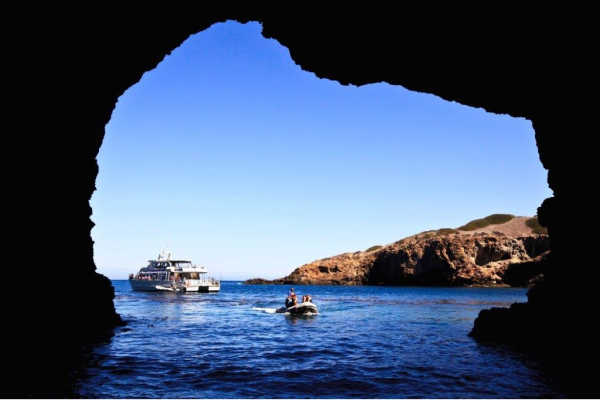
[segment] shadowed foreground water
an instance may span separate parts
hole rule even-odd
[[[129,325],[119,329],[108,343],[97,346],[88,356],[84,367],[76,373],[77,395],[83,397],[170,397],[223,398],[274,397],[278,398],[337,397],[389,398],[398,397],[559,397],[537,364],[523,356],[506,348],[482,345],[467,336],[479,311],[494,306],[507,306],[514,301],[526,301],[525,289],[379,287],[297,286],[298,295],[309,293],[321,311],[318,316],[299,318],[272,313],[282,305],[288,286],[250,286],[235,282],[224,282],[220,294],[132,293],[128,281],[113,281],[116,293],[115,306]]]

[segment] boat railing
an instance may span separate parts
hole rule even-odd
[[[162,281],[170,279],[168,273],[160,272],[157,273],[139,273],[136,275],[131,277],[130,279],[144,280],[153,281]]]
[[[209,285],[220,286],[220,281],[213,278],[203,277],[201,277],[197,279],[189,278],[184,278],[183,282],[184,284],[199,285],[203,286],[205,285]]]

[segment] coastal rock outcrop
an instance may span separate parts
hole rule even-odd
[[[246,284],[260,285],[261,284],[271,284],[273,281],[268,280],[260,278],[253,278],[245,281]]]
[[[365,251],[346,253],[312,262],[297,268],[286,277],[272,281],[272,283],[295,284],[338,285],[436,285],[459,286],[477,285],[488,286],[507,285],[526,286],[530,278],[540,273],[539,268],[540,257],[549,251],[550,243],[548,235],[535,233],[525,225],[528,217],[518,217],[502,224],[495,224],[471,231],[448,229],[424,232],[384,246],[374,246]],[[254,278],[245,283],[252,284],[270,282]],[[504,276],[511,278],[505,281]]]

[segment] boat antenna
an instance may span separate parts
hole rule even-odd
[[[159,255],[158,256],[158,260],[170,260],[171,256],[171,251],[167,252],[166,247],[166,245],[161,251]]]
[[[159,256],[158,254],[158,259],[161,260],[167,260],[167,261],[171,259],[171,253],[166,251],[164,247],[160,252]]]

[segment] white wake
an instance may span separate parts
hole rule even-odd
[[[252,309],[257,311],[266,312],[264,313],[272,314],[276,313],[277,308],[268,308],[254,307]]]

